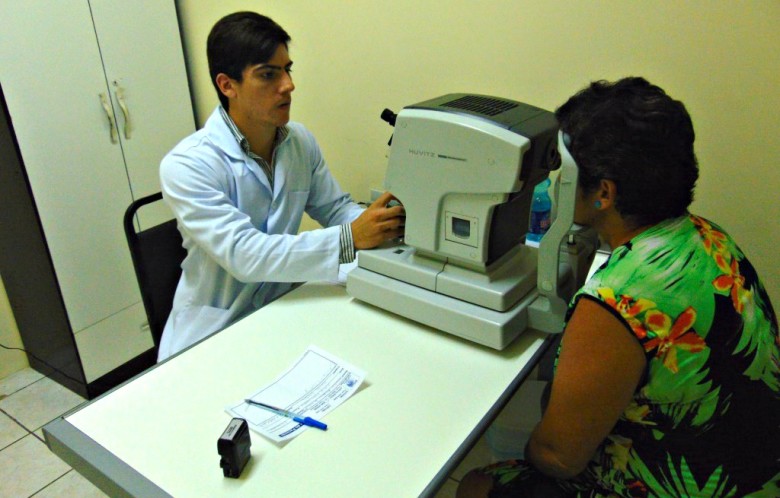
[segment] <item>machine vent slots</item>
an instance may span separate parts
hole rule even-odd
[[[471,95],[469,96],[464,96],[443,104],[443,106],[448,107],[462,109],[488,116],[494,116],[517,107],[516,103],[498,99]]]

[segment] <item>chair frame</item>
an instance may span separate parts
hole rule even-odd
[[[187,252],[182,246],[182,238],[174,219],[137,232],[135,222],[137,213],[142,207],[163,199],[162,193],[158,192],[138,199],[131,203],[124,214],[123,225],[148,322],[154,343],[155,350],[159,349],[160,339],[171,309],[173,298],[181,273],[181,264]],[[171,264],[177,263],[175,267],[160,264],[160,260],[150,260],[150,244],[161,241],[166,245],[153,253],[158,257],[167,257]]]

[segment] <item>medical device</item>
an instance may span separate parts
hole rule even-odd
[[[562,330],[568,300],[584,280],[597,244],[592,230],[582,234],[572,230],[578,170],[564,143],[553,113],[533,106],[502,98],[465,94],[450,94],[403,108],[396,116],[386,110],[382,117],[394,126],[384,187],[405,206],[406,216],[404,241],[359,252],[358,266],[347,275],[347,292],[357,299],[455,335],[501,350],[528,327],[554,334]],[[559,170],[556,188],[557,216],[537,248],[524,243],[534,186],[546,179],[553,170]]]

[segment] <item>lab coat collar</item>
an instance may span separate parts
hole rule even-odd
[[[218,105],[207,120],[204,128],[211,140],[227,155],[233,159],[240,160],[244,160],[245,154],[226,123],[222,117],[220,110],[220,106]]]
[[[220,138],[214,141],[232,157],[240,159],[247,153],[241,141],[246,139],[238,128],[231,130],[230,125],[225,121],[228,119],[232,120],[222,106],[218,105],[208,119],[206,125],[209,133]],[[278,147],[287,140],[290,133],[290,128],[286,125],[277,129],[277,135],[275,139],[275,147]],[[234,140],[224,141],[226,131]],[[225,142],[229,142],[238,147],[228,147]],[[219,122],[214,123],[215,120]]]
[[[285,143],[290,140],[291,130],[289,126],[285,126],[279,130],[279,134],[277,136],[277,143],[274,150],[274,155],[273,159],[275,163],[273,170],[274,179],[273,194],[274,198],[283,190],[287,177],[285,170],[285,161],[277,161],[277,156]]]
[[[273,190],[266,174],[253,158],[251,158],[244,152],[236,138],[221,114],[220,106],[217,106],[208,119],[204,127],[205,131],[215,146],[219,148],[222,152],[232,160],[243,165],[273,197]]]
[[[204,129],[216,146],[220,148],[228,157],[242,163],[268,191],[273,198],[281,189],[285,175],[279,171],[281,167],[274,167],[274,188],[272,188],[266,173],[255,160],[248,156],[241,146],[233,132],[222,115],[221,106],[218,105],[207,120]],[[276,151],[289,139],[290,131],[289,127],[285,127],[278,139]]]

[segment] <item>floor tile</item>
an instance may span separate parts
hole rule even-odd
[[[28,435],[0,452],[0,495],[5,498],[28,497],[69,471],[70,467],[48,450],[46,446],[33,436]]]
[[[50,421],[85,401],[83,398],[57,383],[47,378],[43,378],[16,392],[11,396],[0,401],[0,408],[30,431],[38,429]]]
[[[19,390],[43,378],[42,374],[33,369],[28,367],[12,374],[0,380],[0,400],[5,396],[9,396]]]
[[[12,419],[0,411],[0,450],[12,444],[27,435],[29,433]]]
[[[104,498],[108,496],[73,469],[58,479],[30,498],[56,498],[67,497],[90,498]]]

